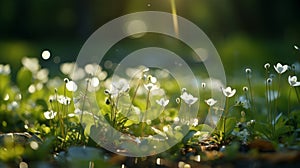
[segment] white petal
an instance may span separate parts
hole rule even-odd
[[[66,87],[68,91],[75,92],[77,89],[78,88],[76,83],[73,81],[68,81],[70,82],[66,83]]]
[[[91,80],[91,86],[94,87],[98,87],[100,83],[99,79],[97,77],[93,77]]]

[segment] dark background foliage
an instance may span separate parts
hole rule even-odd
[[[97,29],[102,25],[117,17],[134,12],[149,10],[171,12],[171,7],[170,0],[112,0],[108,1],[100,0],[66,0],[62,1],[54,0],[0,0],[0,63],[9,63],[16,68],[20,66],[20,59],[25,56],[34,57],[39,57],[42,49],[50,49],[53,55],[51,64],[68,61],[75,61],[78,53],[85,40]],[[296,0],[283,1],[277,0],[242,0],[175,0],[177,12],[177,14],[197,24],[208,36],[216,47],[223,61],[227,73],[235,76],[235,70],[248,66],[252,67],[258,66],[262,67],[265,62],[283,62],[292,63],[299,60],[299,53],[292,47],[300,43],[300,14],[299,9],[300,5],[300,1]]]

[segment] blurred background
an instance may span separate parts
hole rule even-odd
[[[21,65],[21,61],[22,57],[39,57],[42,65],[52,66],[54,70],[61,63],[71,61],[75,61],[78,53],[87,38],[96,30],[104,24],[117,17],[134,12],[149,10],[156,11],[172,12],[171,4],[171,0],[112,0],[108,1],[100,0],[66,0],[62,1],[54,0],[0,0],[0,64],[11,64],[13,75]],[[244,74],[244,67],[257,67],[263,71],[263,65],[267,62],[274,63],[278,62],[289,63],[293,63],[300,60],[300,52],[294,48],[294,45],[300,45],[300,0],[294,0],[283,1],[277,0],[229,0],[225,1],[219,0],[175,0],[177,14],[195,23],[204,31],[214,44],[221,57],[227,74],[232,75]],[[45,61],[40,58],[41,52],[46,49],[50,49],[52,55],[50,60]]]

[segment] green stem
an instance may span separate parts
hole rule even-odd
[[[119,93],[116,98],[115,104],[113,106],[113,115],[112,113],[113,117],[112,115],[113,127],[117,126],[116,125],[116,121],[118,109],[119,95],[120,97]]]
[[[272,98],[271,87],[268,83],[267,91],[267,95],[268,105],[269,112],[268,110],[269,120],[269,122],[272,122],[272,113],[273,111],[271,99]]]
[[[226,141],[226,133],[225,135],[226,129],[226,121],[228,110],[228,105],[229,99],[230,98],[226,97],[226,101],[224,114],[223,119],[224,120],[223,123],[223,138],[224,144]]]
[[[290,115],[290,108],[291,94],[291,88],[292,90],[291,86],[289,89],[288,96],[288,118]]]
[[[131,109],[133,105],[135,97],[136,97],[137,93],[138,90],[141,84],[141,80],[140,78],[137,86],[132,97],[130,107],[129,105],[128,111],[128,113]]]
[[[254,100],[252,88],[251,81],[249,76],[249,74],[247,78],[248,80],[250,94],[251,106],[252,111],[255,112],[256,110],[254,104]]]
[[[270,121],[270,106],[269,97],[268,82],[268,71],[266,68],[265,75],[265,93],[266,99],[265,97],[267,109],[268,120]]]
[[[275,117],[277,113],[277,107],[278,101],[280,94],[280,89],[281,83],[280,85],[281,81],[280,82],[281,78],[281,74],[279,74],[278,79],[278,91],[277,89],[278,93],[277,98],[275,100]]]
[[[144,136],[144,130],[143,132],[145,125],[145,124],[146,120],[145,122],[147,112],[149,107],[150,102],[149,104],[150,98],[150,93],[151,89],[149,89],[147,93],[146,106],[145,112],[143,117],[142,124],[142,136]]]
[[[53,126],[54,125],[52,121],[50,119],[50,126],[51,134],[54,130],[54,135],[56,135],[56,131]],[[52,110],[54,113],[55,111],[53,107],[52,101],[51,99],[50,104],[51,109],[49,110]],[[53,120],[55,119],[54,117]]]
[[[64,125],[62,120],[62,116],[61,112],[59,108],[58,99],[58,94],[56,89],[55,88],[55,92],[56,104],[57,111],[58,115],[57,113],[58,116],[60,129],[62,138],[64,139],[65,137],[64,129]]]
[[[88,79],[86,86],[85,91],[85,92],[83,96],[83,101],[81,109],[80,122],[82,125],[83,115],[84,111],[85,103],[87,96],[89,81]],[[77,137],[77,141],[79,141],[79,138],[80,134],[82,139],[84,136],[84,129],[82,129],[84,128],[80,129],[80,132]]]
[[[279,74],[278,79],[278,93],[276,99],[274,100],[275,102],[274,112],[272,120],[273,122],[272,124],[273,128],[273,132],[272,134],[274,138],[276,137],[275,134],[275,119],[277,115],[278,109],[277,110],[279,96],[280,96],[281,81],[281,74]]]
[[[146,112],[148,110],[149,106],[150,102],[149,104],[150,98],[150,88],[147,93],[146,107]]]

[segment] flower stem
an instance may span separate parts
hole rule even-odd
[[[83,102],[81,108],[80,123],[82,124],[84,109],[87,96],[89,81],[88,79],[85,90],[83,97]],[[84,128],[83,128],[81,129],[80,130],[80,131],[77,137],[77,141],[79,141],[79,137],[80,135],[82,140],[84,136]]]
[[[136,88],[132,97],[130,106],[129,106],[127,114],[129,113],[133,105],[135,98],[137,94],[137,92],[140,86],[141,86],[142,81],[140,78],[138,81],[138,84]]]
[[[228,106],[229,99],[230,98],[226,97],[225,109],[223,119],[223,141],[225,144],[226,140],[226,132],[225,134],[226,130],[226,122],[228,110],[229,109]]]
[[[55,94],[56,102],[56,106],[59,120],[59,124],[61,132],[62,139],[63,138],[65,137],[64,129],[64,126],[61,112],[59,108],[58,100],[58,96],[57,89],[55,89]]]
[[[247,77],[249,88],[250,94],[251,108],[253,112],[256,112],[256,109],[254,104],[254,100],[252,88],[251,80],[249,74]]]
[[[281,74],[279,74],[278,79],[278,91],[277,89],[278,93],[277,96],[275,100],[275,117],[277,113],[277,107],[278,101],[280,94],[281,80]]]
[[[208,109],[208,113],[210,116],[210,125],[213,126],[214,125],[212,113],[211,108],[211,106],[209,106]]]
[[[150,102],[149,104],[150,98],[150,93],[151,89],[149,89],[147,93],[146,106],[145,112],[143,117],[142,124],[142,136],[144,136],[144,130],[146,117],[149,106]]]
[[[290,86],[288,93],[288,118],[290,115],[290,108],[291,94],[291,89],[292,89]]]
[[[267,74],[268,74],[267,69],[266,71],[265,86],[265,93],[266,99],[265,97],[267,109],[268,121],[271,121],[271,113],[270,115],[271,111],[270,98],[270,92]]]
[[[119,96],[120,98],[119,93],[116,98],[116,100],[113,108],[112,115],[113,127],[117,126],[116,125],[116,121],[118,109]]]

